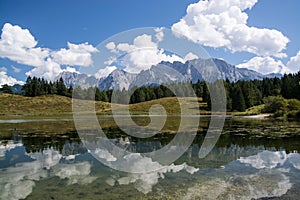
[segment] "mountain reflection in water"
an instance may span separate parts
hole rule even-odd
[[[0,143],[0,199],[132,199],[265,199],[269,198],[276,199],[297,199],[300,195],[300,159],[299,148],[300,136],[274,138],[251,135],[227,133],[221,136],[215,148],[203,159],[199,159],[199,151],[204,138],[203,134],[199,132],[190,148],[174,163],[168,166],[160,166],[159,170],[146,173],[128,173],[114,170],[102,164],[91,155],[76,136],[76,132],[71,132],[64,137],[60,136],[34,135],[19,135],[1,138]],[[121,147],[125,147],[129,150],[139,152],[146,152],[163,147],[172,139],[173,135],[165,133],[156,135],[156,138],[140,139],[125,136],[118,133],[109,137],[112,142]],[[133,165],[131,166],[133,171],[142,168],[156,169],[159,164],[141,154],[137,153],[131,158]],[[103,159],[111,160],[115,159],[102,149],[97,152]],[[233,129],[229,126],[225,127],[225,131],[236,132],[242,125]]]

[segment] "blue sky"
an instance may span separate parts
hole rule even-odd
[[[80,62],[80,58],[86,58],[87,54],[94,52],[94,48],[102,41],[113,35],[130,29],[144,27],[164,27],[184,33],[191,33],[186,36],[199,45],[204,46],[212,57],[222,58],[232,64],[266,73],[273,72],[294,72],[299,70],[300,62],[300,36],[299,38],[300,28],[298,20],[299,16],[300,4],[295,0],[284,1],[280,0],[239,0],[243,2],[250,2],[245,6],[239,4],[240,12],[233,9],[232,13],[238,13],[237,17],[229,18],[239,21],[238,17],[248,17],[245,26],[232,26],[233,28],[240,27],[246,28],[237,34],[235,30],[224,28],[218,32],[225,36],[213,35],[214,40],[208,35],[200,35],[208,30],[210,26],[204,27],[203,21],[192,21],[188,28],[184,23],[178,23],[194,17],[205,20],[209,18],[207,13],[219,15],[219,8],[224,8],[223,14],[229,14],[226,12],[237,5],[218,5],[214,7],[210,4],[198,4],[191,12],[187,12],[187,8],[190,4],[199,2],[190,0],[166,0],[162,1],[154,0],[150,1],[138,0],[118,1],[114,0],[104,1],[100,0],[78,1],[70,0],[64,1],[4,0],[0,0],[0,23],[1,34],[6,23],[12,26],[6,26],[7,37],[28,38],[35,37],[31,43],[22,44],[26,51],[30,48],[38,48],[42,49],[36,56],[41,56],[48,53],[45,51],[57,51],[57,60],[54,64],[48,60],[45,68],[37,61],[30,64],[31,57],[21,58],[23,53],[13,56],[5,50],[9,47],[3,45],[5,41],[0,42],[0,84],[8,83],[12,84],[19,80],[23,82],[26,78],[25,73],[35,75],[43,75],[50,79],[67,66],[86,65]],[[73,49],[81,49],[76,55],[79,59],[67,60],[58,56],[65,52],[69,53]],[[243,38],[238,39],[239,36],[255,37],[259,33],[258,40],[241,42]],[[276,32],[262,31],[275,29]],[[243,6],[253,8],[243,10]],[[28,29],[29,33],[25,34],[24,29]],[[216,22],[209,21],[216,26]],[[257,28],[253,31],[251,27]]]

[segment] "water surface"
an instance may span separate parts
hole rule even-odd
[[[223,132],[218,142],[211,152],[204,158],[199,158],[199,152],[209,123],[208,119],[202,119],[198,133],[188,151],[173,164],[147,174],[135,174],[116,171],[102,164],[89,153],[80,140],[71,121],[67,120],[25,121],[2,122],[0,126],[0,199],[139,199],[299,199],[300,193],[300,134],[300,122],[295,122],[245,119],[241,120],[227,119]],[[115,127],[113,121],[105,119],[103,123],[107,123],[105,131],[111,141],[125,148],[139,152],[146,152],[160,148],[169,143],[175,135],[169,130],[176,127],[176,119],[171,119],[167,129],[151,138],[142,139],[130,137]],[[157,163],[142,158],[131,167],[136,168],[154,167]]]

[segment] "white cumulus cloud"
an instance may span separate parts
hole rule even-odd
[[[115,49],[116,46],[114,42],[108,42],[110,43],[106,44],[106,48],[109,50],[111,50]]]
[[[19,81],[12,77],[7,75],[7,74],[6,70],[3,70],[4,67],[2,67],[0,71],[0,86],[1,86],[5,84],[12,86],[12,85],[17,84],[21,84],[21,85],[25,83],[23,81]]]
[[[270,57],[254,57],[250,59],[250,60],[236,66],[236,67],[241,68],[245,68],[249,69],[254,70],[263,74],[276,73],[284,73],[289,72],[289,71],[283,63],[279,60],[275,60],[274,58]]]
[[[30,33],[28,29],[23,29],[16,25],[14,26],[8,23],[3,25],[0,43],[0,58],[7,58],[21,64],[23,64],[37,67],[43,64],[45,59],[49,53],[49,49],[37,47],[36,48],[37,42],[35,39]]]
[[[98,50],[91,45],[87,43],[77,44],[73,44],[69,42],[68,43],[68,49],[63,48],[58,51],[56,51],[52,52],[53,60],[55,62],[62,65],[81,66],[87,67],[88,66],[92,64],[91,53],[97,52]]]
[[[105,63],[103,64],[110,65],[114,62],[117,61],[117,58],[112,56],[108,58],[108,60],[104,62]]]
[[[300,51],[299,51],[296,56],[291,57],[287,64],[288,69],[292,72],[295,73],[299,71],[300,69]]]
[[[43,66],[36,67],[29,71],[25,73],[28,76],[44,77],[45,78],[49,80],[50,80],[54,79],[57,75],[63,71],[58,63],[54,62],[53,62],[51,58],[48,58],[45,62]]]
[[[187,14],[177,23],[173,24],[172,29],[174,32],[183,35],[192,41],[210,47],[225,47],[233,52],[240,51],[250,52],[259,56],[269,56],[284,57],[287,55],[282,52],[290,40],[279,31],[272,29],[252,27],[247,25],[248,14],[244,10],[251,9],[257,2],[257,0],[221,0],[223,1],[215,0],[204,0],[197,3],[190,4],[187,9]]]
[[[168,61],[170,62],[179,61],[183,62],[183,59],[178,56],[174,54],[169,55],[165,53],[163,49],[159,49],[157,43],[153,41],[152,35],[143,34],[134,38],[132,44],[126,43],[121,43],[117,44],[110,42],[105,46],[112,52],[124,52],[124,55],[121,60],[119,60],[120,64],[125,67],[125,71],[133,73],[139,73],[140,71],[149,69],[152,65],[156,65],[162,61]],[[160,32],[164,29],[156,29],[156,38],[158,42],[164,36]],[[112,61],[110,62],[106,61],[105,64],[109,64],[117,60],[113,57],[108,61]]]
[[[156,28],[154,29],[156,33],[155,36],[158,42],[161,42],[163,40],[164,36],[164,31],[163,33],[164,28]]]
[[[135,48],[152,48],[150,47],[154,48],[158,46],[157,45],[156,43],[152,41],[152,36],[150,35],[145,34],[138,36],[134,39],[133,44]]]
[[[92,64],[91,53],[97,52],[97,49],[91,45],[87,43],[77,44],[67,43],[68,48],[63,48],[59,50],[55,51],[48,48],[42,48],[37,46],[38,42],[34,37],[29,31],[28,29],[22,29],[20,26],[7,23],[3,25],[0,42],[0,58],[7,58],[18,63],[34,67],[34,68],[24,74],[32,76],[43,77],[49,80],[54,79],[57,75],[63,71],[61,65],[77,66],[81,66],[85,67]],[[19,70],[17,67],[13,69],[17,74]],[[4,77],[3,72],[1,77]]]
[[[167,61],[171,62],[178,61],[184,61],[179,56],[172,54],[174,55],[169,55],[165,54],[163,50],[160,50],[156,48],[150,48],[148,49],[138,49],[125,56],[123,61],[122,64],[126,66],[124,70],[130,72],[135,73],[139,73],[140,71],[149,69],[150,67],[159,63],[162,61]]]

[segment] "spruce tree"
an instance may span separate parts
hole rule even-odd
[[[1,86],[3,87],[0,89],[0,91],[3,93],[13,94],[13,92],[12,87],[7,84],[5,84]]]
[[[57,88],[57,94],[60,95],[65,96],[67,92],[67,89],[65,85],[62,77],[60,77],[59,81],[56,82]]]
[[[237,84],[235,84],[234,88],[233,86],[232,99],[232,110],[235,111],[235,110],[238,111],[242,112],[245,111],[246,107],[244,98],[243,93],[239,85]]]
[[[209,91],[208,86],[209,83],[204,83],[203,86],[203,95],[202,97],[204,102],[207,102],[207,105],[208,109],[211,109],[211,102],[210,95]]]

